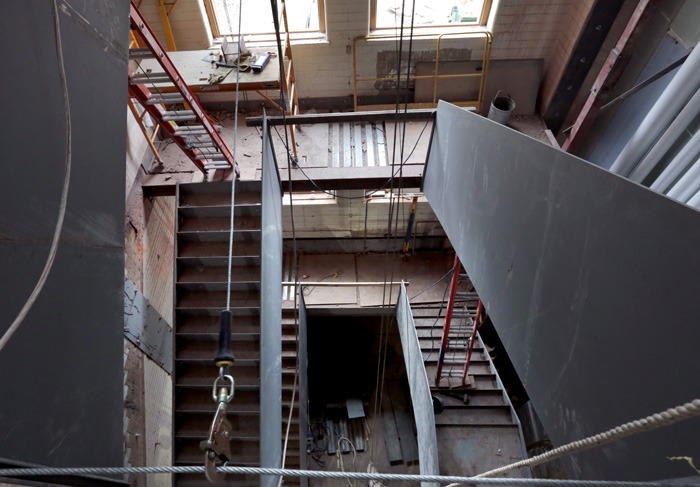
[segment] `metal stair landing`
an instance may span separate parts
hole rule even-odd
[[[207,437],[216,406],[212,398],[212,385],[219,372],[212,361],[216,354],[221,312],[225,308],[228,258],[231,182],[180,184],[177,191],[177,204],[175,286],[175,355],[173,404],[174,432],[173,460],[175,465],[203,465],[204,455],[198,444]],[[260,181],[237,181],[234,214],[234,237],[231,282],[231,340],[235,361],[229,372],[235,379],[235,395],[228,408],[228,418],[235,432],[231,445],[234,465],[260,466],[260,347],[261,185]],[[283,338],[283,384],[282,397],[283,435],[286,431],[296,360],[296,343],[286,343]],[[299,467],[298,420],[295,415],[291,426],[286,465],[292,468]],[[175,475],[175,487],[199,486],[208,483],[202,474]],[[241,486],[259,486],[259,476],[229,475],[226,484]],[[293,327],[283,324],[283,334],[295,337]]]

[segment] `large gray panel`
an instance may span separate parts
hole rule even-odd
[[[417,434],[418,450],[420,469],[421,475],[439,475],[437,440],[432,398],[418,338],[405,286],[402,282],[396,306],[396,315],[405,362]],[[440,484],[425,482],[421,482],[422,487],[436,487]]]
[[[40,464],[102,466],[123,464],[123,339],[124,201],[127,72],[128,2],[113,0],[95,2],[71,2],[72,7],[59,1],[59,12],[68,89],[71,101],[73,164],[64,229],[56,260],[44,289],[21,327],[0,355],[0,457]],[[0,299],[0,333],[4,333],[31,292],[44,265],[57,216],[62,183],[65,153],[64,108],[55,50],[51,2],[42,0],[1,1],[0,38],[0,102],[7,117],[3,130],[2,176],[0,188],[0,275],[4,284]]]
[[[308,346],[307,323],[307,314],[302,289],[300,285],[298,294],[299,304],[298,329],[298,348],[297,353],[299,379],[299,428],[300,436],[299,440],[300,462],[300,469],[307,469],[307,457],[306,453],[307,445],[307,439],[306,435],[309,423],[308,377]],[[308,486],[308,478],[301,478],[300,480],[302,487]]]
[[[279,468],[281,464],[281,441],[282,435],[281,400],[281,316],[282,294],[282,194],[275,156],[267,120],[263,124],[262,197],[261,286],[261,358],[260,371],[261,388],[260,399],[261,405],[260,428],[261,433],[260,450],[261,466]],[[261,476],[261,487],[277,487],[279,477]]]
[[[453,105],[440,103],[426,170],[423,189],[478,291],[544,425],[556,446],[690,400],[699,395],[700,354],[696,353],[700,337],[700,213],[577,158]],[[687,465],[667,460],[668,456],[685,455],[700,459],[700,419],[696,419],[572,457],[568,462],[569,473],[577,477],[643,480],[687,476]]]

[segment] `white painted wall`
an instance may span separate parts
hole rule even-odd
[[[369,0],[325,0],[326,28],[326,39],[318,41],[300,41],[294,44],[293,50],[299,98],[343,97],[353,94],[352,81],[353,69],[351,47],[353,39],[369,34]],[[489,27],[495,36],[490,57],[495,60],[520,59],[544,59],[546,69],[562,39],[577,38],[578,32],[572,32],[572,15],[577,9],[575,0],[494,0],[495,15],[491,16]],[[211,43],[207,17],[204,10],[202,0],[179,0],[171,15],[171,23],[178,49],[207,49]],[[376,75],[376,53],[383,50],[395,50],[396,46],[394,40],[373,40],[371,44],[358,50],[361,55],[357,63],[363,75]],[[162,39],[162,28],[154,0],[143,0],[140,10],[156,34]],[[462,40],[445,41],[445,47],[476,48],[472,53],[472,59],[481,59],[476,41]],[[415,40],[413,50],[424,50],[434,45]],[[370,85],[362,89],[361,93],[376,93]],[[560,69],[550,70],[552,78],[560,75]],[[261,8],[261,15],[268,15],[269,8]]]

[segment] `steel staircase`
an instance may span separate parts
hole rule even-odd
[[[472,335],[480,301],[468,277],[457,259],[454,278],[450,285],[452,302],[412,306],[412,311],[436,408],[435,414],[437,438],[440,447],[440,473],[444,475],[477,474],[525,457],[520,426],[507,394],[485,347],[478,334]],[[470,344],[472,348],[468,372],[465,376],[465,363],[469,354]],[[450,322],[448,333],[444,334],[445,325],[449,318]],[[469,471],[459,470],[460,465],[468,467]]]
[[[206,438],[216,406],[212,398],[212,384],[219,372],[212,361],[216,354],[221,310],[225,308],[230,214],[230,182],[179,184],[177,197],[176,286],[174,394],[173,402],[174,428],[174,465],[203,465],[204,455],[198,444]],[[237,181],[234,216],[234,239],[231,282],[232,344],[235,361],[230,371],[236,382],[235,395],[229,406],[228,418],[236,432],[231,443],[234,465],[258,466],[260,461],[260,298],[261,181]],[[286,432],[296,359],[296,337],[292,318],[291,326],[287,321],[283,325],[283,351],[282,432]],[[295,414],[291,427],[286,466],[296,468],[300,465],[298,419]],[[207,482],[202,474],[175,476],[175,487],[201,485]],[[230,475],[230,483],[245,486],[260,485],[258,476]]]

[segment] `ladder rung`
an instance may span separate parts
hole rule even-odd
[[[475,292],[464,292],[458,291],[454,294],[457,296],[462,297],[471,297],[478,298],[478,294]]]
[[[188,126],[180,126],[175,130],[173,135],[178,136],[184,137],[185,136],[204,135],[208,134],[207,130],[203,126],[199,125],[192,125]]]
[[[227,163],[225,164],[205,164],[203,165],[204,169],[228,169],[232,166],[231,165]]]
[[[176,104],[185,103],[185,100],[179,93],[171,94],[176,96],[157,95],[153,95],[145,102],[149,105],[158,104]]]
[[[129,59],[135,60],[136,59],[141,59],[154,58],[155,56],[153,52],[152,52],[150,48],[133,48],[129,50]]]
[[[189,110],[176,110],[172,111],[167,111],[163,113],[162,119],[165,121],[182,121],[197,120],[197,115],[193,111]]]
[[[197,148],[219,147],[218,146],[216,142],[209,140],[211,141],[204,141],[192,142],[186,145],[188,149]]]
[[[225,155],[220,153],[200,153],[202,154],[197,154],[195,157],[196,160],[205,160],[216,161],[227,160]]]
[[[165,73],[148,73],[144,74],[140,73],[136,73],[129,80],[130,84],[140,84],[155,83],[172,82],[171,78]]]

